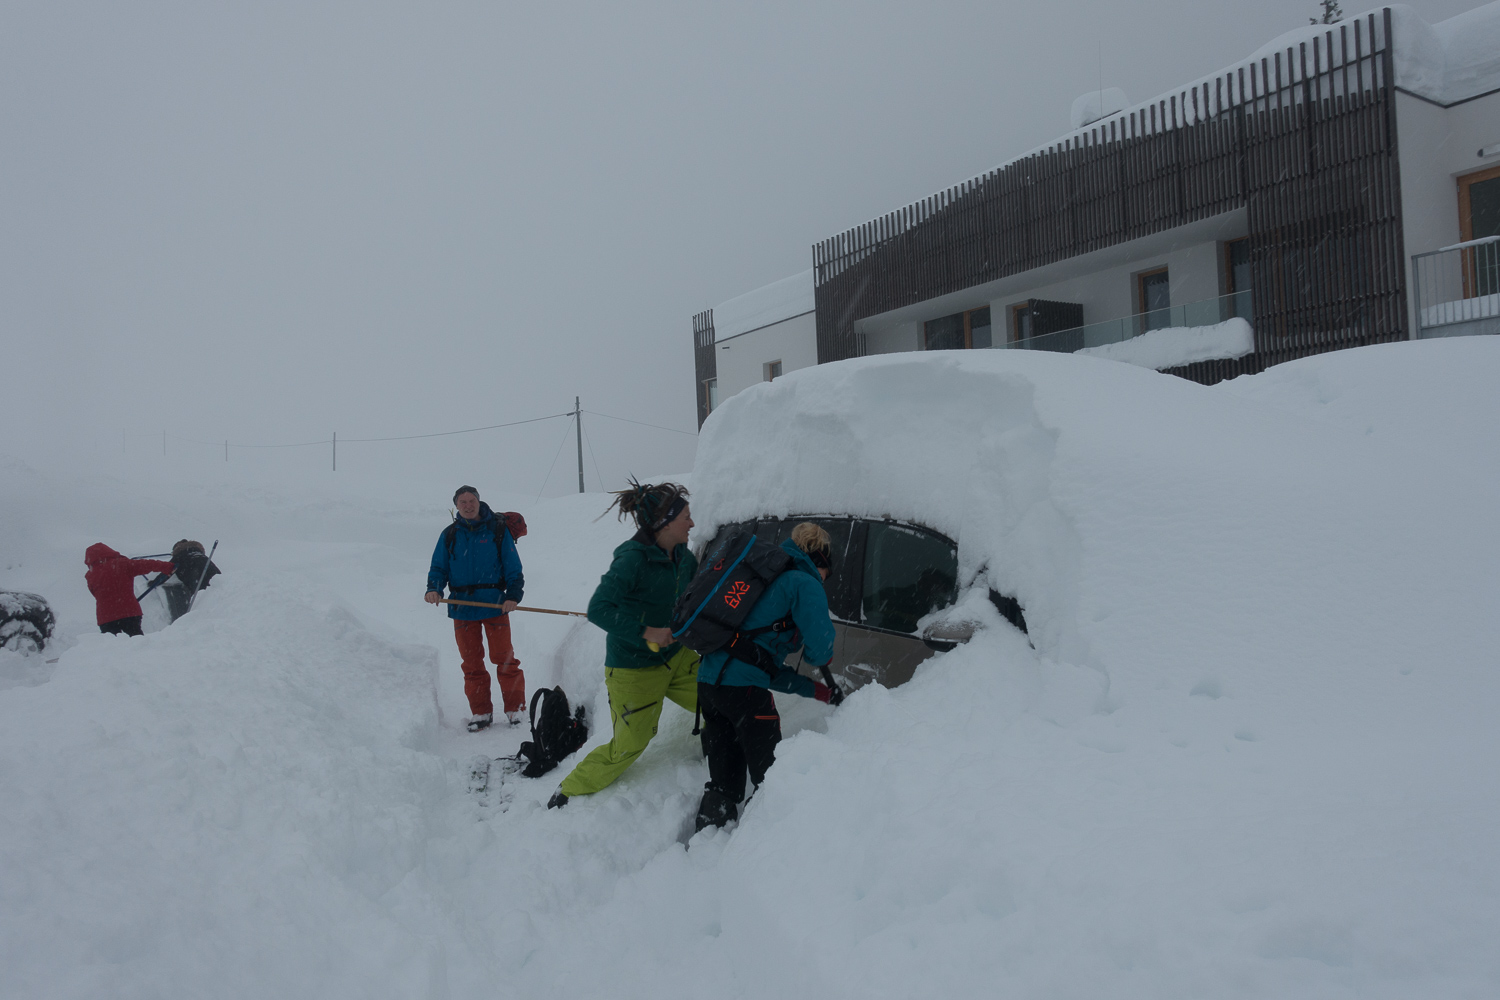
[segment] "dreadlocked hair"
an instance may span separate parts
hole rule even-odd
[[[657,484],[641,484],[632,477],[629,488],[621,491],[612,491],[615,498],[604,513],[615,510],[617,514],[617,520],[623,520],[626,515],[630,515],[640,530],[651,534],[662,527],[661,518],[679,498],[687,498],[690,492],[681,485],[669,482]]]

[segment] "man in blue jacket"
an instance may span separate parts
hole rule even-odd
[[[809,521],[798,524],[782,547],[792,558],[793,565],[772,582],[753,607],[730,644],[703,657],[698,674],[698,704],[702,714],[703,743],[711,775],[696,818],[696,829],[724,825],[738,817],[738,805],[745,797],[746,770],[757,788],[773,762],[782,731],[772,690],[837,703],[841,698],[833,689],[782,666],[785,657],[802,647],[805,660],[815,667],[830,662],[836,635],[830,618],[824,584],[831,568],[831,541],[826,531]]]
[[[465,678],[465,691],[473,715],[467,727],[473,733],[490,726],[493,716],[490,677],[485,666],[482,636],[488,637],[491,662],[496,665],[505,714],[512,725],[519,724],[526,701],[524,676],[512,647],[508,615],[523,598],[524,577],[515,544],[502,519],[483,503],[474,487],[463,486],[453,495],[458,517],[441,534],[433,554],[425,598],[428,603],[438,604],[446,585],[452,598],[491,605],[486,607],[449,604],[448,614],[454,626]]]

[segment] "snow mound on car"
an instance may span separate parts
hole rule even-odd
[[[1421,468],[1440,478],[1453,474],[1453,456],[1417,443],[1441,441],[1496,407],[1481,374],[1500,368],[1500,340],[1468,337],[1449,346],[1415,342],[1307,359],[1239,384],[1271,386],[1353,367],[1390,373],[1419,368],[1422,384],[1400,433],[1374,438],[1341,422],[1283,406],[1230,386],[1206,387],[1132,366],[1074,356],[1022,351],[937,352],[870,357],[798,371],[728,399],[705,423],[695,471],[697,538],[710,538],[719,525],[759,515],[838,513],[916,521],[947,534],[958,543],[961,583],[981,580],[1021,601],[1039,651],[1081,665],[1146,655],[1167,635],[1179,641],[1237,635],[1298,613],[1351,620],[1412,614],[1412,601],[1446,589],[1417,529],[1405,539],[1389,538],[1388,524],[1428,505]],[[1376,632],[1355,633],[1350,639],[1364,649]],[[1261,636],[1267,655],[1282,645]],[[1368,539],[1387,539],[1377,554]]]

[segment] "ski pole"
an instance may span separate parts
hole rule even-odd
[[[209,553],[202,571],[198,580],[188,598],[187,608],[184,614],[190,612],[197,593],[201,587],[211,564],[212,557],[217,548],[218,540],[215,540]]]
[[[586,613],[562,610],[518,606],[512,610],[534,613],[542,613],[555,615],[581,617],[586,618]],[[435,603],[503,609],[503,605],[499,604],[451,599],[440,599]]]

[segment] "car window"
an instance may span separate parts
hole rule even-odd
[[[916,631],[918,620],[933,611],[953,603],[957,594],[957,557],[954,545],[940,536],[899,524],[870,522],[868,531],[863,568],[862,609],[865,625],[909,633]]]
[[[858,560],[857,522],[850,518],[816,517],[799,516],[790,518],[762,519],[756,523],[756,533],[758,537],[777,545],[789,538],[796,524],[810,520],[825,529],[830,535],[833,568],[825,587],[832,616],[845,621],[857,621],[859,616],[859,590],[860,566]]]

